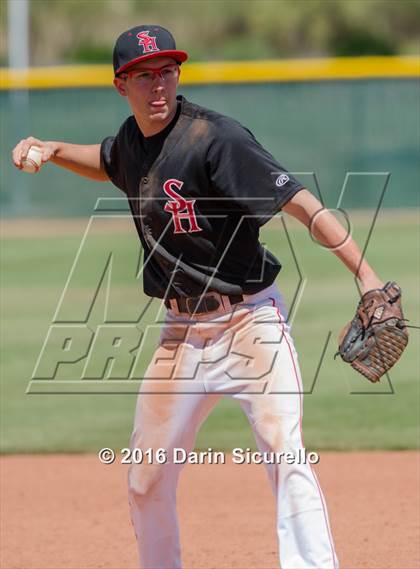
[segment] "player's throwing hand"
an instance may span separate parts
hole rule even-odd
[[[47,162],[55,156],[56,148],[53,142],[45,142],[31,136],[21,140],[15,147],[12,152],[12,159],[14,164],[18,169],[22,169],[31,147],[34,146],[38,147],[41,151],[41,165]]]

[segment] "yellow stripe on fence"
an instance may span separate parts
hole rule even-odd
[[[303,59],[221,62],[187,63],[182,66],[181,83],[185,85],[224,83],[293,82],[299,81],[352,80],[383,78],[411,78],[420,76],[420,57],[397,57],[376,57],[352,57],[316,59]],[[41,89],[83,87],[106,87],[112,85],[113,75],[111,65],[81,65],[77,66],[35,67],[24,70],[0,68],[0,90],[21,89]]]

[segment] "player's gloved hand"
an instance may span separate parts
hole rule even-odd
[[[336,355],[340,354],[342,359],[372,382],[377,382],[400,358],[408,342],[408,334],[403,315],[401,303],[401,290],[395,282],[389,282],[382,288],[368,291],[362,296],[353,319],[342,331],[339,338],[339,349]]]
[[[12,160],[14,164],[17,168],[22,169],[24,160],[26,159],[29,150],[31,146],[36,146],[40,148],[42,152],[42,163],[49,161],[55,155],[56,149],[55,143],[47,141],[42,141],[32,136],[21,140],[15,147],[12,152]]]

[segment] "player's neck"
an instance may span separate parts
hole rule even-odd
[[[155,135],[164,130],[171,122],[173,120],[176,113],[176,106],[167,118],[161,121],[151,121],[144,117],[134,114],[137,124],[143,135],[143,136],[147,138]]]

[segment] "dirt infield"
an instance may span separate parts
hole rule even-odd
[[[92,455],[9,456],[1,458],[1,553],[0,566],[4,569],[131,569],[136,567],[136,549],[128,514],[126,495],[126,467],[121,465],[104,466]],[[327,498],[334,535],[342,569],[414,569],[420,567],[419,548],[419,505],[420,453],[412,452],[366,453],[325,453],[316,469]],[[179,503],[185,569],[277,569],[277,548],[274,526],[274,506],[263,467],[255,465],[234,465],[227,455],[225,465],[187,465],[181,480]]]

